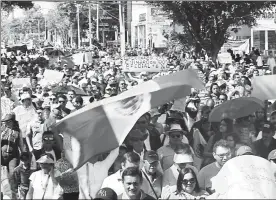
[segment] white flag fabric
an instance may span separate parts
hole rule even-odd
[[[122,144],[129,132],[140,117],[151,109],[164,104],[172,100],[185,97],[190,94],[192,86],[201,89],[204,87],[203,83],[199,80],[194,72],[190,70],[186,70],[177,73],[143,83],[117,96],[108,98],[88,105],[81,109],[67,116],[54,126],[54,130],[64,135],[68,135],[69,141],[65,141],[66,146],[65,149],[66,156],[75,169],[79,168],[94,156],[108,152]]]
[[[236,157],[230,160],[225,164],[217,175],[212,180],[212,189],[216,190],[216,195],[218,199],[276,199],[276,182],[273,169],[271,163],[267,160],[263,158],[255,156],[249,155],[242,156]]]

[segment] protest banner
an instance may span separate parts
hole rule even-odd
[[[228,64],[232,63],[232,58],[230,53],[220,53],[222,54],[218,54],[218,60],[220,64]]]
[[[84,55],[84,59],[85,63],[92,63],[93,62],[92,57],[92,52],[86,52]]]
[[[255,97],[262,100],[271,100],[276,98],[276,89],[275,91],[276,85],[276,75],[268,75],[264,76],[258,76],[253,78],[252,85],[253,90],[251,96]]]
[[[276,184],[274,175],[274,171],[270,162],[263,158],[255,156],[249,155],[242,156],[236,157],[230,160],[225,164],[217,175],[211,179],[212,183],[212,189],[214,189],[216,193],[220,195],[218,199],[256,199],[276,199]]]
[[[135,57],[124,57],[122,60],[123,67],[123,71],[128,72],[144,72],[142,71],[151,72],[157,72],[166,71],[169,69],[168,64],[168,59],[164,57],[143,56],[142,56],[139,56]]]
[[[44,80],[51,84],[55,84],[60,82],[62,79],[64,75],[64,73],[53,70],[50,70],[46,69],[43,75],[44,75]]]
[[[30,78],[14,78],[12,81],[12,87],[14,90],[18,90],[22,88],[24,86],[26,86],[31,87],[31,83]]]
[[[7,65],[1,65],[1,74],[6,75],[7,71]]]
[[[83,53],[76,53],[78,54],[73,54],[72,57],[73,62],[77,65],[82,65],[84,63],[85,59],[85,54]]]

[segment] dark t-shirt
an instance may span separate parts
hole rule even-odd
[[[253,143],[253,145],[257,155],[262,157],[266,159],[268,158],[268,154],[273,150],[276,149],[276,139],[272,138],[272,139],[269,146],[264,145],[263,139],[258,140]]]

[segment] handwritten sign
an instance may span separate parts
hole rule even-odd
[[[78,54],[73,54],[72,56],[73,62],[77,65],[82,65],[84,61],[85,57],[84,58],[85,54],[83,53],[76,53]]]
[[[144,72],[142,71],[151,72],[155,72],[166,71],[169,69],[168,64],[168,59],[164,57],[143,56],[142,56],[137,56],[139,57],[126,57],[122,59],[123,69],[123,71],[132,72]]]
[[[84,55],[84,59],[86,63],[92,63],[93,62],[92,57],[92,52],[86,52]]]
[[[6,74],[7,72],[7,65],[1,65],[1,74]]]
[[[222,54],[218,54],[218,59],[219,63],[223,64],[227,64],[232,63],[232,58],[230,53],[220,53]]]
[[[31,87],[31,83],[30,78],[14,78],[12,81],[12,83],[13,89],[18,90],[22,88],[24,86]]]
[[[252,86],[253,90],[251,96],[258,98],[262,100],[271,100],[276,98],[276,89],[275,91],[276,83],[276,75],[265,75],[267,76],[262,76],[254,77],[252,82]]]
[[[251,197],[255,199],[276,199],[276,185],[273,168],[270,162],[260,157],[249,155],[242,156],[236,157],[228,161],[222,168],[219,173],[215,177],[211,179],[212,183],[212,187],[220,197],[219,199],[233,199],[237,198],[242,199],[246,198],[247,199]]]
[[[48,83],[53,84],[59,83],[62,79],[64,75],[64,73],[53,70],[47,70],[49,69],[45,70],[44,75],[44,81],[45,79]]]

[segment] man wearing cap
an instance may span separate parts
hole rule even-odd
[[[143,188],[147,188],[149,190],[144,190],[144,192],[157,199],[158,199],[161,197],[162,185],[162,171],[159,160],[158,154],[154,151],[148,151],[144,154],[144,158],[143,160],[144,164],[142,169],[142,173],[145,181],[143,181],[142,186]]]
[[[248,146],[244,145],[242,146],[240,146],[237,151],[236,154],[236,156],[249,155],[254,155],[252,148]]]
[[[193,169],[197,175],[198,171],[193,165],[194,160],[193,159],[193,154],[189,145],[181,143],[181,144],[176,145],[175,149],[175,153],[173,156],[173,163],[171,167],[164,171],[162,183],[162,192],[161,197],[162,199],[166,199],[168,194],[170,194],[175,191],[176,186],[179,173],[180,170],[186,168],[184,167],[188,166]]]
[[[261,139],[254,142],[253,145],[254,149],[256,153],[256,155],[260,156],[264,158],[267,158],[270,151],[271,152],[274,148],[275,150],[276,144],[276,139],[273,138],[274,134],[275,134],[275,130],[273,126],[270,122],[265,122],[263,126],[262,127],[262,137]]]
[[[28,93],[24,93],[19,97],[21,97],[22,105],[18,105],[18,106],[14,108],[13,113],[15,113],[16,119],[18,121],[19,125],[22,135],[25,145],[27,145],[26,142],[27,125],[32,121],[34,116],[36,116],[36,110],[32,103],[31,95]]]
[[[163,146],[157,150],[157,152],[159,156],[162,168],[164,171],[171,167],[173,164],[173,155],[174,157],[176,147],[183,144],[183,138],[187,145],[188,141],[186,137],[185,138],[185,133],[179,124],[173,123],[175,124],[171,124],[170,129],[164,133],[168,136],[169,136],[169,142],[167,145]]]

